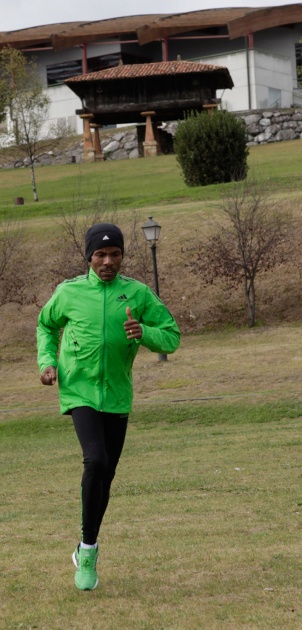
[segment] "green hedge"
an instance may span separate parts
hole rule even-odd
[[[248,171],[247,160],[248,153],[246,125],[242,119],[227,111],[218,110],[212,113],[204,112],[192,112],[186,115],[184,121],[179,121],[174,140],[174,148],[178,162],[182,170],[185,182],[189,186],[202,186],[244,179]]]

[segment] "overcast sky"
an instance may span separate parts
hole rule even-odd
[[[130,15],[140,15],[154,13],[179,13],[213,8],[282,6],[287,3],[282,0],[273,0],[269,1],[263,0],[249,0],[245,1],[229,0],[128,0],[83,0],[0,0],[0,31],[8,31],[46,24],[62,22],[99,20]],[[294,0],[290,4],[300,4]]]

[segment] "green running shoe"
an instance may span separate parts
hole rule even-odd
[[[76,567],[75,582],[76,587],[81,590],[92,590],[96,588],[98,584],[98,575],[96,571],[96,565],[99,553],[98,548],[99,547],[88,549],[83,548],[79,545],[75,550],[72,556],[73,562]]]

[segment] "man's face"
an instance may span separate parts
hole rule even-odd
[[[96,250],[91,257],[91,267],[101,280],[106,281],[112,281],[116,276],[120,268],[122,261],[122,252],[120,248],[115,246],[109,246]]]

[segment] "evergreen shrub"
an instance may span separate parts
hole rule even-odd
[[[217,110],[211,113],[205,112],[191,112],[186,114],[184,121],[179,121],[174,140],[174,148],[178,162],[181,168],[185,182],[188,186],[198,186],[242,180],[246,177],[248,168],[247,163],[248,150],[247,143],[247,132],[245,122],[234,114],[223,110]]]

